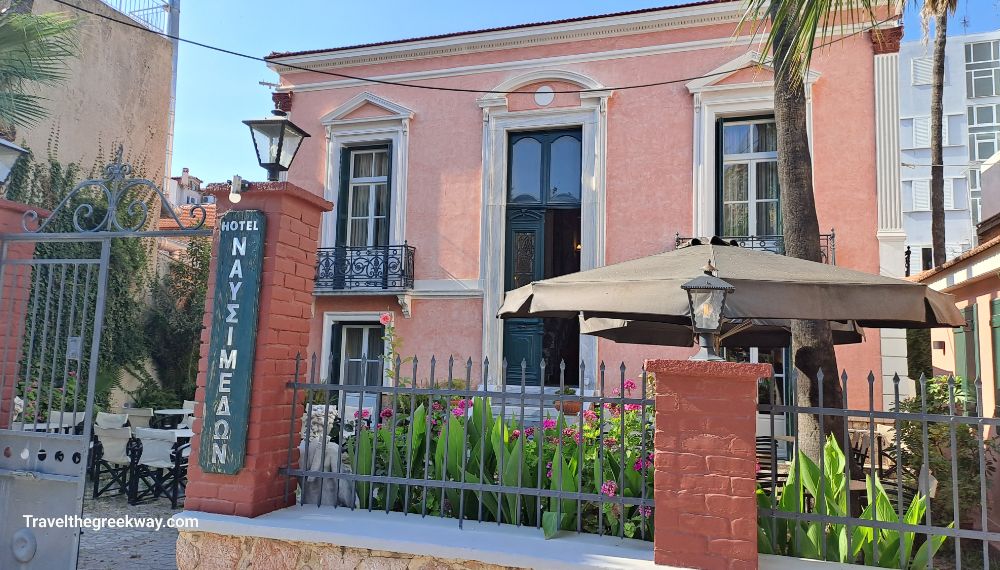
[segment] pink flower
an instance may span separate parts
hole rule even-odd
[[[391,418],[394,414],[393,410],[390,408],[384,408],[380,413],[380,417],[383,419],[387,419]]]
[[[553,475],[551,467],[552,467],[552,462],[548,462],[546,466],[547,470],[547,478],[551,479]]]
[[[533,427],[528,427],[524,429],[524,435],[526,438],[530,438],[534,436],[535,428]]]
[[[624,407],[625,411],[641,411],[642,409],[642,405],[640,404],[625,404]]]
[[[357,418],[368,419],[370,416],[370,411],[366,409],[365,410],[357,411],[354,412],[354,416],[357,420]]]
[[[624,382],[623,386],[626,391],[636,390],[637,386],[637,385],[635,381],[631,379],[626,379]]]
[[[586,422],[591,422],[596,421],[598,417],[596,412],[588,409],[583,412],[583,417]]]
[[[651,517],[653,512],[653,508],[649,506],[639,506],[638,510],[642,517],[647,518]]]
[[[390,325],[392,321],[392,314],[388,312],[380,314],[379,321],[381,325],[386,326]]]
[[[519,438],[521,434],[520,430],[514,429],[511,433],[510,438],[511,440],[515,440]]]
[[[75,377],[77,376],[77,372],[75,371],[71,371],[67,374],[71,377]]]
[[[563,435],[574,440],[579,444],[582,438],[580,433],[576,429],[572,428],[565,428],[563,431]]]
[[[542,426],[544,430],[554,429],[556,426],[556,421],[548,418],[543,420]]]
[[[463,417],[466,415],[466,411],[464,409],[460,408],[455,408],[451,410],[453,416],[457,418]]]
[[[612,437],[606,437],[603,441],[603,445],[608,448],[609,448],[613,447],[617,445],[617,439],[616,439]]]
[[[619,415],[620,411],[618,406],[616,404],[606,403],[605,402],[604,407],[604,408],[609,411],[612,415]]]
[[[603,483],[601,487],[601,493],[609,497],[613,497],[616,496],[618,488],[616,482],[612,480],[608,480]]]
[[[431,407],[433,411],[438,411],[442,410],[442,405],[440,402],[436,401],[434,402],[433,402]]]

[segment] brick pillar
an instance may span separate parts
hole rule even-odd
[[[20,352],[30,293],[31,275],[31,267],[25,265],[4,267],[0,284],[0,429],[7,428],[14,395],[14,388],[18,380],[17,373],[17,364],[21,356]],[[25,212],[30,209],[36,210],[42,219],[51,215],[50,211],[31,207],[21,203],[0,199],[0,235],[23,233],[22,219]],[[29,259],[33,257],[35,242],[7,242],[6,259]]]
[[[237,205],[228,201],[229,185],[210,185],[206,191],[217,196],[218,216],[229,210],[262,210],[267,217],[259,303],[258,330],[254,355],[245,463],[236,475],[205,473],[198,464],[203,406],[197,406],[185,507],[189,510],[253,517],[294,504],[294,495],[284,501],[285,481],[277,472],[287,462],[293,391],[285,385],[293,380],[296,355],[301,354],[306,363],[313,303],[313,290],[321,214],[332,209],[331,203],[288,182],[252,183]],[[202,344],[196,400],[204,403],[205,394],[218,236],[216,232]],[[296,417],[293,429],[297,446],[301,421]]]
[[[757,379],[771,375],[771,365],[697,361],[653,360],[646,363],[647,369],[655,375],[656,390],[655,403],[656,416],[654,492],[655,504],[654,560],[658,564],[706,570],[757,569],[757,509],[755,495],[755,450]]]

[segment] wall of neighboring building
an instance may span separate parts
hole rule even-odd
[[[985,221],[1000,213],[1000,165],[1000,151],[985,161],[980,168],[980,179],[982,198],[982,219]]]
[[[155,181],[162,181],[167,152],[173,48],[170,40],[145,31],[84,14],[50,0],[32,0],[32,13],[66,12],[79,19],[80,57],[70,61],[67,81],[59,86],[41,88],[38,94],[47,100],[48,117],[33,127],[18,129],[15,139],[43,159],[51,151],[62,163],[79,162],[86,172],[100,159],[109,161],[117,144],[123,144],[126,160],[133,165],[137,174]],[[80,0],[76,3],[86,9],[120,19],[128,18],[99,0]]]
[[[931,246],[931,219],[928,196],[930,168],[929,124],[931,91],[930,76],[931,47],[920,40],[901,44],[899,72],[900,144],[903,165],[901,171],[901,196],[907,242],[913,250],[912,264],[914,273],[928,267],[921,267],[921,248]],[[943,150],[945,180],[953,189],[953,206],[946,209],[946,247],[949,260],[976,244],[974,224],[980,220],[976,203],[977,168],[981,161],[970,158],[968,106],[1000,103],[1000,96],[974,98],[967,92],[966,69],[966,44],[1000,39],[999,31],[995,32],[950,37],[946,48],[945,67],[945,84],[943,106],[947,132]]]

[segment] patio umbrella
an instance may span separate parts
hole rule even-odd
[[[723,317],[730,319],[802,319],[846,322],[852,320],[862,327],[883,328],[925,328],[958,326],[966,324],[951,295],[936,292],[923,284],[775,254],[732,246],[714,238],[710,245],[693,239],[691,245],[667,252],[536,282],[508,292],[498,314],[501,318],[538,317],[600,317],[626,320],[659,322],[691,326],[688,296],[680,286],[703,274],[706,260],[717,269],[716,275],[736,288],[727,298]]]
[[[619,343],[671,346],[691,346],[695,344],[695,338],[690,326],[659,322],[615,319],[595,317],[580,319],[580,333],[601,337]],[[724,322],[720,337],[720,347],[740,347],[781,348],[791,345],[790,320],[764,319],[745,319]],[[863,331],[852,320],[846,323],[831,322],[834,345],[861,343],[864,339]]]

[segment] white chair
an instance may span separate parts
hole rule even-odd
[[[119,427],[105,428],[95,424],[93,429],[96,440],[92,465],[93,499],[111,490],[115,490],[120,494],[127,490],[131,460],[128,454],[129,443],[132,439],[132,429],[128,427]],[[106,485],[101,485],[101,475],[109,475],[111,479]]]
[[[128,414],[112,414],[104,412],[98,412],[95,421],[95,427],[99,427],[107,429],[114,428],[122,428],[128,420]]]
[[[193,411],[197,408],[196,407],[197,402],[192,400],[184,400],[183,402],[182,409],[184,409]]]
[[[185,486],[190,444],[177,445],[175,431],[149,428],[136,428],[135,435],[141,445],[141,454],[134,469],[131,483],[129,502],[135,504],[147,498],[165,497],[171,499],[172,507],[176,508]],[[143,483],[146,488],[141,491],[138,487],[139,483]]]
[[[184,416],[184,419],[179,422],[177,426],[178,429],[193,429],[194,418],[194,414],[191,413]]]

